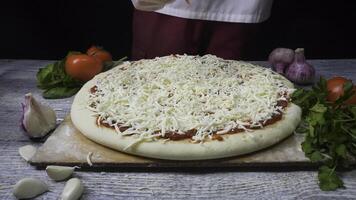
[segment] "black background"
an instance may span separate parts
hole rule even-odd
[[[103,46],[113,54],[114,58],[118,58],[130,55],[131,39],[132,6],[130,0],[102,1],[83,1],[55,0],[51,1],[33,0],[31,1],[21,1],[3,2],[0,6],[0,58],[33,59],[60,59],[70,50],[84,51],[92,44],[97,44]],[[329,1],[325,0],[275,0],[272,11],[272,15],[269,20],[261,24],[261,28],[253,51],[244,60],[265,60],[271,50],[276,47],[287,47],[291,48],[304,47],[308,58],[321,58],[325,59],[338,58],[356,58],[356,51],[355,47],[356,41],[356,1],[350,0]]]

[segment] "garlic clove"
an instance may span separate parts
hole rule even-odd
[[[26,145],[19,148],[19,153],[22,158],[27,161],[29,161],[35,154],[37,150],[38,149],[34,146],[32,145]]]
[[[84,187],[81,181],[77,178],[71,178],[71,179],[67,181],[62,193],[61,198],[61,200],[74,200],[79,199],[83,192],[84,188]]]
[[[66,179],[70,177],[73,173],[75,168],[73,167],[61,166],[57,166],[51,165],[46,167],[46,172],[48,176],[52,179],[56,181],[61,181]]]
[[[48,191],[48,187],[45,182],[42,181],[38,179],[32,178],[24,178],[17,182],[14,187],[13,194],[17,199],[26,199],[35,197],[47,191]]]
[[[35,138],[39,138],[45,136],[50,131],[55,128],[56,124],[56,114],[54,110],[48,106],[42,104],[36,101],[34,97],[33,97],[31,93],[29,93],[25,95],[25,104],[21,105],[23,106],[23,111],[22,126],[29,136],[30,137]]]

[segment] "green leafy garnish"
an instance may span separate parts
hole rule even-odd
[[[37,84],[38,88],[43,89],[43,97],[51,99],[58,98],[64,98],[69,97],[75,94],[81,87],[84,83],[80,81],[74,79],[65,73],[65,59],[49,64],[43,68],[39,69],[37,76]]]
[[[74,88],[66,87],[55,87],[44,91],[43,93],[43,97],[48,99],[52,99],[63,98],[69,97],[75,94],[79,91],[80,87],[72,87]]]
[[[344,186],[343,182],[337,175],[335,171],[335,168],[332,168],[332,169],[325,165],[319,168],[318,177],[319,181],[319,185],[322,190],[327,191],[335,190],[339,188],[343,188]]]
[[[303,89],[299,89],[294,92],[291,97],[294,103],[298,105],[302,108],[302,121],[296,131],[305,134],[305,139],[302,144],[302,148],[305,154],[312,162],[321,164],[318,175],[319,183],[320,188],[325,191],[334,190],[344,187],[343,183],[336,173],[336,169],[348,168],[351,162],[356,160],[356,105],[347,105],[345,103],[353,94],[351,81],[344,84],[344,94],[334,102],[327,101],[328,92],[326,87],[327,83],[325,79],[321,78],[319,82],[310,90]]]
[[[48,99],[52,99],[65,98],[72,96],[77,93],[82,86],[83,86],[84,82],[77,80],[66,74],[65,69],[65,58],[63,59],[47,65],[43,68],[40,68],[36,75],[37,79],[37,87],[44,90],[43,93],[43,97]],[[117,61],[112,61],[105,63],[103,67],[104,67],[103,71],[106,71],[122,63],[127,57],[125,57]],[[67,54],[80,54],[80,52],[70,52]]]

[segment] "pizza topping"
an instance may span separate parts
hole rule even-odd
[[[90,88],[90,92],[91,94],[95,94],[97,91],[97,86],[92,86],[94,87]]]
[[[212,140],[224,141],[223,140],[223,139],[220,135],[216,134],[213,134],[212,136]]]
[[[197,130],[195,129],[190,129],[192,130],[185,131],[184,134],[180,134],[177,132],[170,131],[165,133],[164,136],[161,137],[164,138],[172,140],[179,140],[191,138],[196,134]],[[158,133],[160,133],[160,131],[155,132]]]
[[[122,135],[135,135],[140,139],[149,138],[153,136],[172,139],[189,137],[194,141],[199,142],[211,137],[215,134],[223,134],[237,131],[238,132],[262,127],[271,123],[281,116],[285,107],[288,103],[289,95],[293,90],[286,79],[268,69],[244,62],[224,60],[211,55],[201,57],[195,56],[177,55],[157,58],[150,60],[142,60],[125,64],[126,68],[118,67],[105,74],[99,75],[94,89],[90,91],[87,107],[97,115],[99,124],[106,124],[113,128]],[[119,130],[123,125],[127,130]]]

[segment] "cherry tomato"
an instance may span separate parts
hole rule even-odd
[[[86,54],[92,56],[90,55],[96,54],[94,53],[100,50],[100,48],[94,45],[92,46],[87,50]]]
[[[327,87],[328,93],[327,100],[333,102],[335,102],[338,98],[344,94],[344,84],[349,80],[343,77],[333,77],[327,81]],[[353,95],[353,96],[344,103],[348,104],[356,104],[356,95]],[[352,90],[356,92],[356,88],[354,85]]]
[[[328,93],[327,100],[333,102],[335,102],[343,93],[343,85],[348,81],[346,78],[342,77],[333,77],[327,81],[327,87]]]
[[[69,55],[66,59],[65,65],[65,69],[66,73],[75,79],[77,79],[83,81],[87,81],[91,79],[97,74],[101,72],[103,67],[102,62],[95,58],[87,55],[85,54],[72,54],[74,55]]]
[[[112,61],[112,55],[107,51],[102,48],[95,46],[90,47],[87,51],[87,54],[90,56],[92,56],[98,59],[99,61],[100,59],[103,63],[105,62]]]

